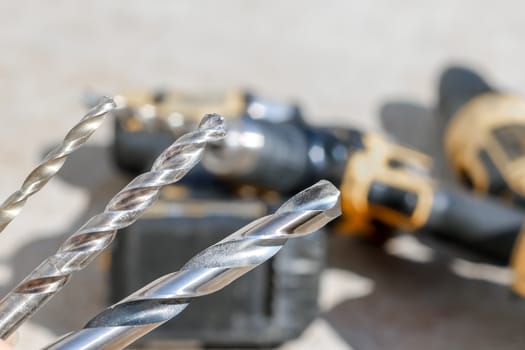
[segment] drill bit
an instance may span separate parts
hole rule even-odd
[[[41,307],[66,284],[71,274],[84,268],[102,251],[110,245],[114,238],[117,231],[134,223],[138,218],[158,197],[161,187],[176,182],[189,172],[201,160],[205,145],[209,142],[215,142],[224,137],[225,133],[222,117],[215,114],[204,116],[198,130],[182,136],[159,156],[155,162],[151,171],[138,176],[110,200],[103,213],[96,215],[90,219],[61,245],[56,254],[48,258],[40,265],[0,302],[0,337],[4,338],[12,334],[23,321],[29,317]]]
[[[112,350],[121,349],[176,316],[183,311],[192,299],[212,293],[223,288],[238,278],[272,257],[279,251],[289,238],[308,234],[316,231],[340,215],[339,192],[330,182],[323,180],[293,197],[278,209],[276,213],[260,218],[195,256],[177,272],[163,276],[125,299],[100,313],[87,324],[84,329],[66,336],[46,349],[79,349],[86,350],[103,349]]]
[[[108,97],[102,97],[96,106],[91,109],[68,133],[65,137],[62,143],[48,153],[40,164],[27,176],[19,190],[10,195],[3,203],[0,207],[0,233],[20,213],[27,199],[34,194],[42,189],[61,168],[70,154],[82,146],[103,122],[105,115],[116,107],[114,101]]]

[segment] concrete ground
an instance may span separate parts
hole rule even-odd
[[[525,5],[523,1],[493,2],[479,0],[426,2],[408,0],[340,1],[166,1],[86,2],[28,0],[13,2],[0,0],[0,107],[3,113],[0,162],[3,166],[0,198],[14,191],[43,154],[61,138],[83,113],[82,93],[87,87],[111,94],[132,89],[166,86],[193,91],[249,87],[265,96],[295,100],[303,105],[311,122],[387,130],[402,141],[442,158],[434,121],[435,89],[438,73],[450,62],[465,62],[478,68],[499,86],[525,95],[525,75],[520,73],[525,56],[523,16]],[[468,262],[447,249],[437,250],[408,236],[399,236],[383,251],[349,238],[331,238],[329,268],[323,278],[322,315],[298,340],[283,346],[287,350],[323,347],[330,349],[524,349],[525,303],[512,297],[506,287],[510,276],[506,269]],[[86,147],[73,156],[59,176],[28,204],[18,219],[2,234],[0,248],[0,290],[6,292],[57,247],[62,236],[75,230],[85,219],[99,211],[124,180],[114,169],[106,156],[112,129],[109,120]],[[75,276],[68,287],[21,330],[17,349],[39,348],[64,332],[79,327],[105,304],[106,280],[97,263]],[[447,174],[442,162],[438,161],[438,174]]]

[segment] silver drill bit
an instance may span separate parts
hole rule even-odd
[[[158,197],[161,187],[176,182],[189,172],[200,160],[207,143],[219,140],[225,135],[223,120],[221,116],[213,114],[204,116],[198,130],[186,134],[181,137],[158,157],[153,166],[151,171],[138,176],[110,200],[103,213],[97,215],[88,220],[84,225],[61,245],[56,254],[48,258],[40,265],[0,302],[0,337],[5,338],[14,332],[22,322],[33,314],[64,286],[73,272],[81,270],[91,262],[98,254],[108,247],[113,240],[117,231],[134,223],[138,218]]]
[[[87,324],[84,329],[70,334],[45,349],[66,350],[78,349],[87,350],[102,349],[111,350],[122,349],[144,335],[176,316],[185,309],[191,300],[217,291],[272,257],[280,250],[289,238],[308,234],[316,231],[340,215],[339,192],[330,182],[323,180],[293,197],[273,214],[260,218],[195,256],[177,272],[163,276],[125,299],[100,313]]]
[[[34,194],[42,189],[61,168],[70,154],[82,146],[103,122],[105,115],[116,107],[114,101],[108,97],[102,97],[96,106],[91,109],[67,134],[61,144],[49,152],[41,163],[27,176],[19,190],[9,196],[0,207],[0,233],[20,213],[27,199]]]

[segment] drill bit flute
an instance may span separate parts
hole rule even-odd
[[[21,323],[41,307],[64,286],[73,272],[81,270],[91,262],[98,254],[110,245],[114,238],[117,230],[128,226],[135,222],[138,218],[158,197],[161,187],[176,182],[189,172],[200,160],[207,143],[217,141],[224,137],[225,133],[222,117],[215,114],[205,116],[201,122],[199,129],[182,136],[159,156],[153,166],[151,171],[138,176],[115,196],[110,201],[105,208],[104,212],[93,217],[61,245],[56,254],[48,258],[0,302],[0,337],[5,338],[14,332]]]
[[[0,233],[19,214],[27,199],[34,194],[42,189],[61,168],[70,154],[82,146],[103,122],[105,115],[116,107],[114,101],[110,98],[106,97],[102,97],[97,105],[88,112],[68,133],[61,144],[52,150],[45,156],[43,161],[27,176],[19,190],[9,196],[0,207]]]
[[[102,312],[88,323],[84,329],[66,336],[46,349],[56,350],[77,349],[88,350],[101,349],[112,350],[121,349],[176,316],[183,311],[192,299],[212,293],[221,289],[275,255],[283,246],[289,238],[305,235],[316,231],[340,215],[339,192],[331,183],[323,180],[293,197],[278,209],[276,213],[260,218],[195,256],[177,272],[163,276],[120,302]]]

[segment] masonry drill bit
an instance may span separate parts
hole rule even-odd
[[[34,313],[65,285],[73,272],[81,270],[91,262],[98,254],[110,245],[114,238],[117,231],[134,223],[138,218],[158,197],[161,187],[176,182],[189,172],[201,160],[205,145],[209,142],[215,142],[223,138],[225,134],[222,116],[213,114],[205,116],[197,130],[186,134],[181,137],[158,157],[153,166],[151,171],[138,176],[110,200],[103,213],[97,215],[88,220],[85,224],[62,244],[55,255],[48,258],[0,302],[0,337],[5,338],[15,331],[20,324]]]
[[[195,256],[177,272],[163,276],[125,299],[100,313],[87,324],[84,329],[66,336],[46,349],[65,350],[77,349],[88,350],[101,349],[112,350],[121,349],[176,316],[185,309],[192,299],[218,291],[275,255],[283,246],[289,238],[308,234],[316,231],[340,215],[339,192],[330,182],[323,180],[293,197],[273,214],[260,218]]]
[[[42,189],[61,168],[70,154],[82,146],[103,122],[105,115],[116,107],[114,101],[108,97],[102,97],[96,106],[89,111],[68,133],[65,137],[62,143],[48,153],[40,164],[27,176],[19,190],[10,195],[3,203],[0,207],[0,233],[20,213],[27,199],[34,194]]]

